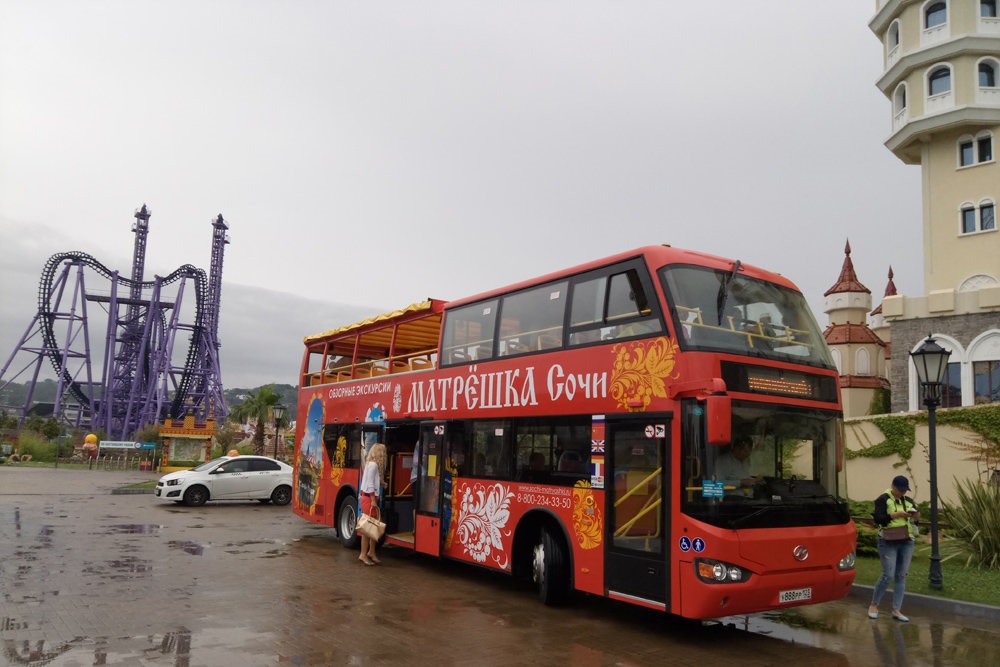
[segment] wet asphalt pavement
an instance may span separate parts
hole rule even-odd
[[[1000,665],[1000,621],[952,614],[948,610],[907,608],[913,622],[901,625],[887,617],[869,622],[863,598],[702,625],[582,595],[563,608],[547,608],[536,601],[532,591],[496,574],[385,548],[381,566],[366,567],[327,530],[299,519],[286,507],[247,503],[212,503],[197,509],[159,502],[147,494],[113,495],[121,486],[158,477],[156,473],[55,470],[0,467],[0,665],[344,665],[449,665],[474,666],[543,665],[741,665]]]

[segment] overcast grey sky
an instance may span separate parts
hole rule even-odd
[[[128,275],[133,242],[132,213],[145,202],[151,210],[146,278],[188,263],[208,269],[212,218],[221,212],[229,223],[220,329],[224,382],[231,387],[296,381],[303,336],[430,297],[454,299],[638,246],[663,242],[735,258],[780,272],[802,287],[823,325],[822,293],[837,280],[847,237],[860,278],[879,299],[891,263],[900,292],[922,291],[919,168],[902,165],[882,144],[890,130],[890,108],[873,83],[881,72],[881,46],[867,26],[876,4],[870,0],[829,3],[768,0],[718,0],[708,3],[573,0],[373,2],[325,0],[102,1],[2,0],[0,14],[0,363],[5,361],[34,315],[40,270],[51,254],[80,249]]]

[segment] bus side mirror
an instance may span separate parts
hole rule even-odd
[[[706,433],[707,443],[711,445],[725,445],[731,443],[732,425],[732,410],[730,397],[725,395],[710,395],[704,397],[706,416]]]

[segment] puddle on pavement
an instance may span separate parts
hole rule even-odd
[[[206,545],[205,545],[190,541],[169,541],[167,544],[169,548],[176,549],[192,555],[203,555]]]
[[[157,524],[116,524],[107,527],[107,534],[132,534],[153,535],[158,534],[162,526]]]
[[[83,573],[90,574],[115,580],[124,580],[151,575],[153,568],[152,561],[129,556],[123,558],[89,563],[83,567]]]
[[[89,664],[100,665],[134,664],[151,662],[177,665],[200,664],[248,664],[253,656],[270,655],[269,663],[287,661],[293,664],[305,664],[300,661],[262,652],[262,638],[260,634],[241,628],[209,628],[193,633],[187,629],[159,634],[117,637],[98,636],[94,637],[78,636],[66,641],[3,639],[0,643],[5,664],[22,664],[39,665],[52,663],[58,659],[58,664],[77,665]]]
[[[270,550],[265,553],[261,556],[264,558],[275,558],[284,556],[288,555],[286,551],[282,549],[276,549],[274,550]]]

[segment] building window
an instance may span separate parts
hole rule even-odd
[[[980,0],[980,16],[984,18],[997,18],[997,0]]]
[[[993,158],[992,153],[992,136],[985,136],[977,139],[977,158],[978,162],[985,162],[992,161]]]
[[[995,203],[990,200],[985,200],[977,207],[969,203],[963,204],[960,210],[961,224],[962,234],[968,234],[981,231],[992,231],[996,229],[995,212]]]
[[[945,378],[945,382],[941,390],[941,407],[945,408],[952,407],[958,407],[962,405],[961,394],[961,363],[948,363]]]
[[[996,228],[995,217],[995,207],[993,203],[989,203],[981,205],[980,210],[980,229],[983,231],[993,230]]]
[[[947,2],[934,2],[927,6],[924,13],[925,19],[925,29],[933,28],[939,25],[944,25],[947,21]]]
[[[886,42],[888,51],[891,52],[899,46],[900,39],[899,28],[899,21],[895,20],[891,25],[887,33]]]
[[[989,132],[985,132],[974,138],[968,135],[961,137],[958,142],[958,163],[960,167],[970,166],[975,164],[993,161],[992,146],[992,136]]]
[[[971,141],[964,141],[959,144],[959,162],[960,166],[968,166],[974,164],[975,160],[974,155],[974,143]]]
[[[979,87],[984,88],[991,88],[996,87],[996,70],[993,64],[989,62],[981,62],[978,67],[979,77]]]
[[[978,361],[973,363],[974,387],[974,401],[976,405],[988,403],[1000,402],[1000,361],[996,360]]]
[[[933,96],[949,92],[951,89],[951,72],[949,67],[945,66],[941,66],[933,70],[928,77],[928,85],[929,95]]]
[[[868,376],[872,374],[870,359],[870,354],[868,350],[864,348],[859,348],[856,354],[856,368],[855,370],[857,375]]]
[[[901,83],[896,89],[893,96],[893,101],[894,113],[897,114],[905,110],[907,106],[906,85],[905,83]]]
[[[962,208],[961,213],[961,226],[963,235],[976,231],[976,212],[975,207],[971,206]]]

